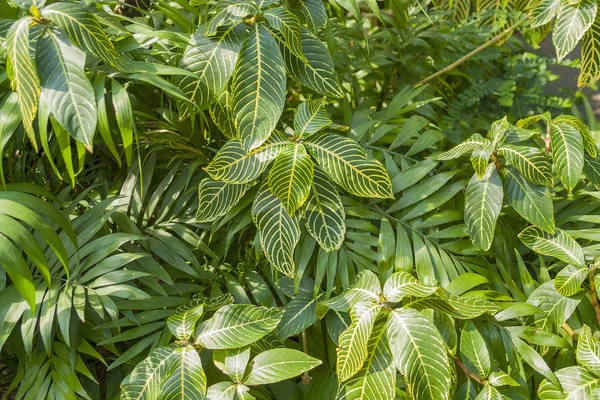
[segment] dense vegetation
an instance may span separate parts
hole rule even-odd
[[[0,0],[0,391],[6,399],[324,399],[600,399],[600,157],[597,150],[600,128],[592,107],[582,92],[551,94],[546,87],[557,78],[552,67],[579,69],[578,85],[597,89],[600,76],[600,16],[598,0],[501,1],[497,0],[224,0],[88,1]],[[556,59],[530,52],[551,32]]]

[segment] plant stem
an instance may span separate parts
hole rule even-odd
[[[592,304],[596,313],[597,319],[600,324],[600,307],[598,303],[598,298],[594,281],[594,269],[592,269],[589,274],[588,277],[589,277],[590,291]]]
[[[561,326],[569,335],[573,340],[576,340],[578,335],[577,334],[570,325],[566,322],[564,322]]]
[[[302,336],[303,352],[308,355],[308,347],[306,334],[306,330],[302,330]],[[304,371],[302,375],[302,383],[306,385],[310,383],[311,379],[312,378],[308,375],[308,371]]]
[[[462,57],[458,60],[444,68],[418,82],[415,86],[420,86],[441,75],[452,70],[464,62],[482,51],[493,44],[498,42],[510,34],[518,27],[529,18],[525,16],[514,24],[485,43],[475,49],[466,55]]]
[[[483,385],[485,380],[482,378],[471,372],[467,367],[459,358],[455,357],[454,359],[455,363],[459,366],[468,377],[476,381],[478,384]]]

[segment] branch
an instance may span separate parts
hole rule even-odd
[[[483,385],[485,381],[484,379],[471,372],[467,367],[460,359],[455,357],[454,359],[455,363],[459,366],[468,377],[476,381],[478,384]]]
[[[515,29],[525,22],[528,18],[528,16],[525,16],[517,22],[485,43],[480,46],[458,60],[439,71],[427,77],[416,84],[415,87],[420,86],[441,75],[452,70],[464,62],[477,54],[493,44],[497,43],[505,37],[512,33]]]
[[[598,302],[598,298],[594,281],[594,272],[595,268],[593,268],[590,272],[588,276],[589,278],[590,289],[591,299],[594,310],[595,310],[598,322],[600,323],[600,307]]]

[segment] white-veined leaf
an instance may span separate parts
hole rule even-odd
[[[320,0],[299,0],[300,9],[304,17],[309,28],[313,33],[317,33],[321,29],[326,26],[328,18],[327,11],[322,1]]]
[[[402,270],[391,275],[385,283],[383,290],[383,295],[386,301],[392,303],[401,301],[405,296],[424,297],[428,296],[434,293],[438,288],[436,287],[424,285],[410,274]]]
[[[536,3],[532,8],[529,13],[532,28],[539,27],[548,23],[555,17],[559,9],[561,4],[561,0],[542,0]]]
[[[583,0],[576,2],[571,2],[568,0],[561,0],[561,3],[554,29],[552,34],[553,42],[557,52],[558,61],[560,61],[574,49],[580,40],[593,23],[597,12],[597,2],[594,0]]]
[[[299,222],[297,218],[289,215],[280,199],[273,194],[265,181],[261,187],[254,200],[252,207],[252,216],[259,233],[261,246],[268,261],[277,269],[286,275],[293,278],[294,274],[295,266],[293,257],[295,248],[299,240],[300,234]]]
[[[234,123],[239,134],[245,151],[251,151],[264,143],[275,128],[283,110],[286,91],[286,76],[283,58],[275,40],[263,26],[257,23],[248,35],[242,47],[232,79],[231,89]]]
[[[297,17],[292,13],[281,7],[276,7],[266,10],[263,14],[270,26],[281,34],[282,43],[298,58],[305,59],[302,49],[302,43],[301,45],[302,35],[301,24]]]
[[[507,374],[502,371],[496,371],[498,372],[493,372],[489,374],[488,379],[489,384],[496,387],[509,386],[515,387],[519,387],[520,385],[516,380]]]
[[[391,311],[387,326],[387,335],[391,352],[394,358],[395,365],[404,377],[408,393],[414,399],[449,400],[452,390],[452,380],[453,372],[447,354],[446,345],[438,330],[430,321],[417,311],[409,309],[400,309]]]
[[[230,103],[230,99],[231,97],[228,91],[224,91],[212,105],[209,109],[210,116],[215,124],[224,135],[229,139],[238,138],[239,136],[234,124]]]
[[[214,364],[223,372],[227,374],[235,383],[239,383],[243,380],[247,365],[250,359],[251,352],[250,351],[250,346],[233,349],[215,350],[212,355]]]
[[[258,11],[255,6],[246,0],[223,0],[218,3],[218,7],[215,14],[208,24],[205,31],[206,35],[211,36],[216,34],[219,27],[224,26],[232,26],[241,23],[243,19],[252,14],[256,14]]]
[[[570,125],[574,128],[581,134],[585,151],[589,156],[595,158],[597,155],[597,150],[595,140],[590,131],[588,126],[582,122],[579,118],[569,115],[560,115],[553,120],[554,123],[564,122]]]
[[[484,386],[484,387],[474,400],[503,400],[504,398],[500,392],[494,387],[488,384]]]
[[[323,362],[300,351],[286,348],[278,348],[265,351],[257,355],[252,361],[249,367],[249,371],[243,382],[248,385],[261,385],[274,383],[297,376],[316,367]]]
[[[432,157],[434,160],[438,160],[442,161],[457,158],[467,153],[479,148],[484,148],[490,145],[489,139],[484,138],[479,134],[474,134],[465,141],[461,143],[449,150],[442,153],[436,155]]]
[[[555,374],[562,388],[562,390],[567,396],[564,400],[594,400],[598,398],[597,388],[600,388],[600,378],[581,366],[572,366],[558,370]]]
[[[439,288],[435,295],[427,297],[407,297],[403,303],[404,307],[410,307],[418,310],[431,309],[436,310],[458,319],[471,319],[487,313],[493,315],[501,309],[491,302],[485,299],[476,297],[455,296]]]
[[[541,150],[532,147],[524,146],[519,146],[507,144],[498,149],[498,154],[505,158],[509,165],[511,165],[526,179],[538,185],[552,186],[552,170],[547,158]]]
[[[172,364],[177,356],[176,348],[170,347],[160,347],[155,350],[145,359],[136,366],[129,376],[125,378],[121,384],[121,400],[152,400],[157,399],[160,392],[163,381],[167,378],[171,371]]]
[[[300,104],[297,109],[294,119],[294,128],[295,132],[300,138],[309,136],[332,124],[332,122],[329,118],[324,107],[325,103],[325,99],[314,100],[312,99],[308,99]]]
[[[369,159],[365,151],[359,144],[352,140],[338,135],[326,133],[309,137],[305,142],[305,146],[323,170],[333,181],[349,192],[358,196],[382,198],[393,198],[391,182],[386,170],[378,161]]]
[[[196,217],[196,222],[212,222],[229,211],[232,207],[236,205],[252,184],[247,183],[237,184],[220,181],[216,181],[209,178],[205,178],[200,182],[198,190],[199,196],[199,202]]]
[[[312,291],[308,291],[300,290],[294,297],[285,307],[281,320],[275,331],[278,337],[282,339],[285,339],[302,331],[312,325],[317,319],[316,312],[317,302],[313,297]]]
[[[582,40],[581,69],[578,81],[578,86],[580,87],[592,85],[600,79],[600,14],[598,11],[594,22],[584,35]]]
[[[484,147],[482,148],[478,148],[474,149],[471,155],[470,160],[474,170],[478,178],[482,179],[486,171],[489,164],[489,160],[492,153],[491,147]]]
[[[568,265],[560,271],[556,276],[554,280],[554,285],[556,289],[561,295],[569,297],[578,293],[581,287],[581,285],[587,277],[590,271],[588,267],[584,266],[580,266],[576,267],[571,265]]]
[[[487,346],[483,337],[475,325],[472,321],[466,321],[466,322],[461,332],[460,341],[460,354],[463,361],[468,367],[473,368],[475,373],[479,376],[488,376],[491,370],[491,361],[489,352]]]
[[[175,312],[167,318],[167,326],[173,335],[180,340],[188,340],[191,336],[193,334],[196,323],[201,318],[204,313],[204,298],[193,299],[192,301],[177,308]]]
[[[234,400],[237,391],[238,385],[235,384],[229,381],[223,381],[225,382],[220,382],[213,385],[208,388],[207,393],[206,400]]]
[[[164,400],[204,400],[206,395],[207,383],[206,377],[199,354],[193,346],[187,345],[188,346],[178,347],[173,351],[171,364],[169,369],[173,372],[162,382],[160,394],[157,398]]]
[[[540,254],[554,257],[568,264],[576,266],[585,266],[585,260],[583,251],[580,245],[564,231],[557,227],[555,235],[549,234],[536,227],[530,226],[517,235],[526,246]]]
[[[558,175],[561,181],[570,193],[577,183],[583,168],[584,161],[583,142],[580,133],[570,125],[561,121],[560,123],[552,124],[550,129],[553,161]]]
[[[381,288],[378,276],[371,271],[366,269],[358,273],[352,286],[337,296],[321,303],[322,304],[336,311],[347,311],[352,308],[357,304],[361,302],[372,303],[378,301]]]
[[[305,147],[300,143],[293,143],[284,150],[275,160],[269,174],[268,182],[272,193],[277,196],[289,214],[293,216],[298,208],[300,208],[308,198],[313,181],[314,167],[313,161],[306,151]]]
[[[578,335],[576,352],[575,353],[578,363],[583,366],[596,375],[600,377],[600,341],[594,337],[591,330],[587,325],[583,325]]]
[[[218,309],[212,317],[198,326],[196,343],[204,347],[211,349],[229,349],[241,347],[251,344],[260,339],[272,331],[278,325],[282,313],[279,309],[260,307],[244,304],[231,304]]]

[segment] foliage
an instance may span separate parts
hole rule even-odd
[[[0,266],[0,391],[20,399],[502,399],[591,399],[600,395],[599,216],[600,165],[596,145],[600,126],[584,96],[548,95],[546,85],[558,77],[547,70],[550,65],[580,69],[579,85],[593,87],[600,76],[600,16],[596,0],[569,2],[288,0],[198,0],[105,2],[0,0]],[[551,31],[557,60],[530,53],[523,40],[535,46]],[[581,60],[566,60],[581,42]]]

